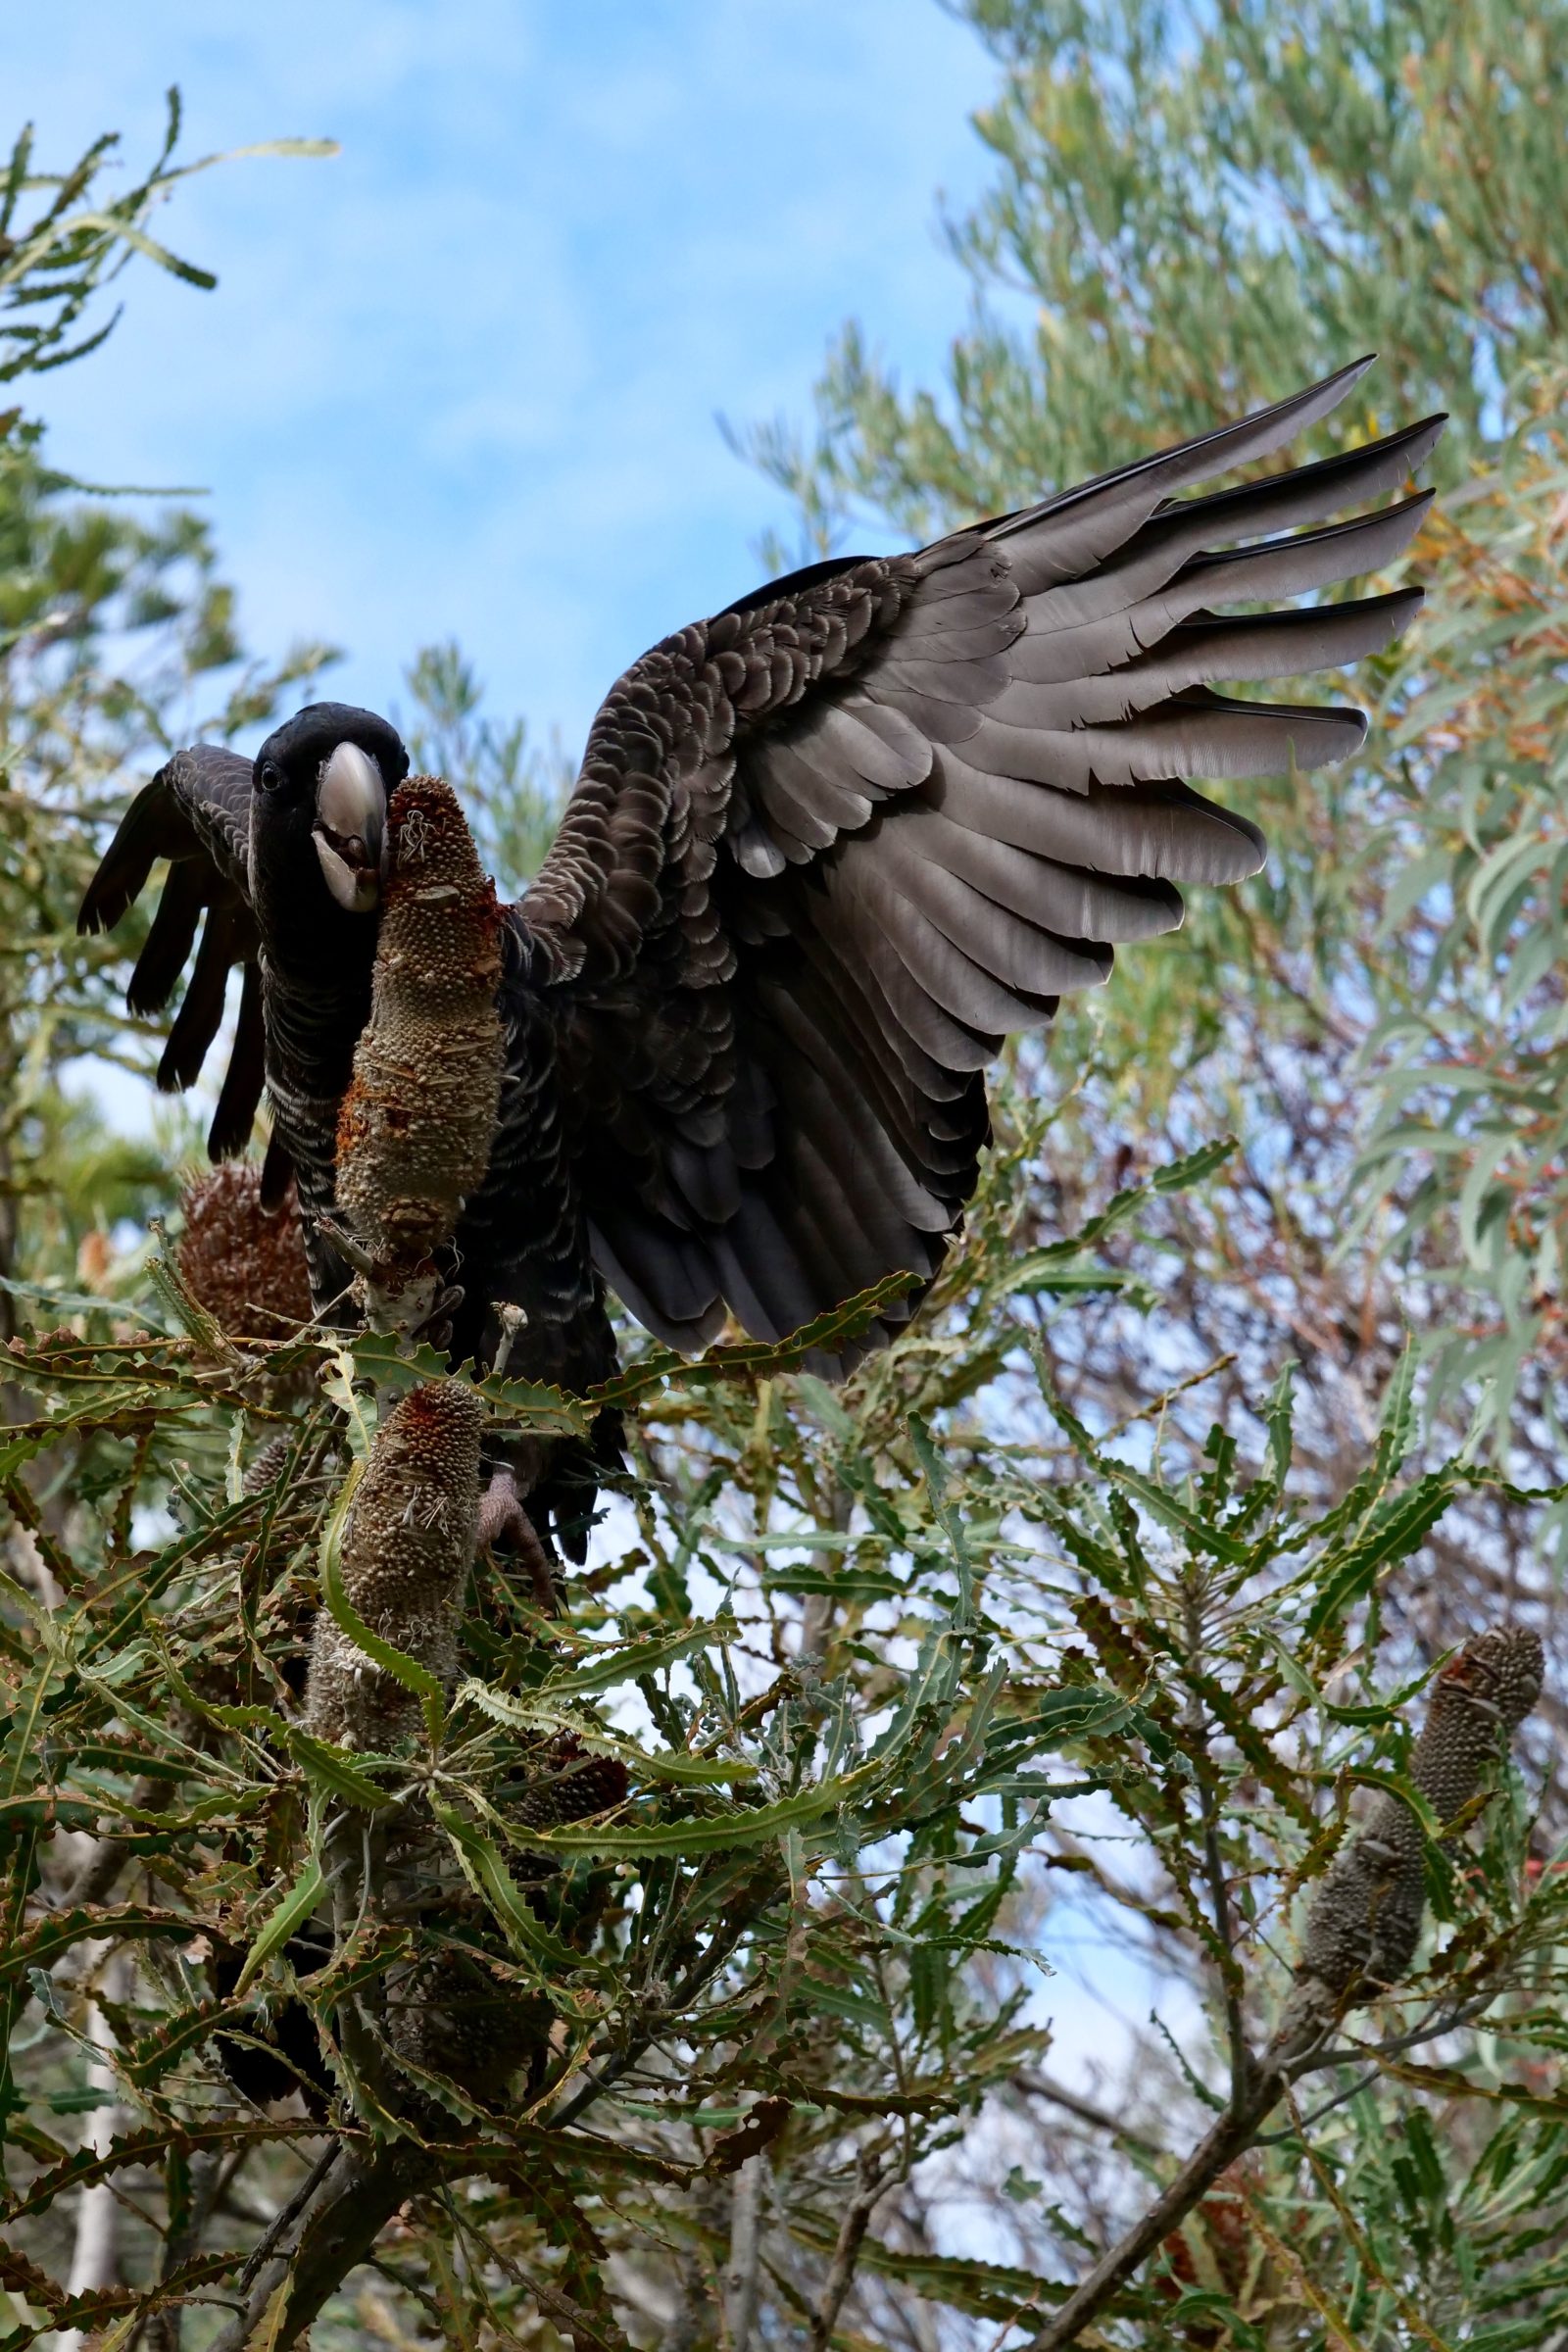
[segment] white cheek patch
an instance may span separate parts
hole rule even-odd
[[[357,913],[370,910],[376,906],[379,895],[379,881],[375,872],[355,869],[330,845],[318,830],[312,837],[327,887],[338,904],[348,911]]]

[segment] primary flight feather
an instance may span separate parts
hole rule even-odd
[[[930,1281],[961,1217],[988,1131],[983,1072],[1006,1034],[1049,1022],[1061,993],[1105,980],[1115,946],[1176,927],[1182,882],[1232,883],[1263,863],[1262,835],[1181,780],[1312,769],[1358,748],[1366,722],[1356,709],[1225,699],[1215,682],[1269,680],[1349,663],[1398,635],[1420,601],[1418,590],[1279,611],[1250,609],[1379,570],[1407,545],[1430,500],[1422,493],[1346,520],[1347,511],[1400,487],[1439,440],[1441,416],[1327,461],[1189,499],[1180,493],[1275,451],[1329,412],[1370,365],[1362,361],[1274,408],[907,556],[830,561],[777,581],[655,647],[613,686],[593,724],[578,780],[537,879],[505,918],[506,1084],[489,1170],[458,1226],[453,1358],[492,1359],[505,1302],[526,1311],[510,1370],[581,1388],[613,1368],[606,1284],[653,1333],[688,1349],[710,1342],[731,1312],[756,1338],[778,1339],[899,1268]],[[206,920],[159,1082],[188,1086],[220,1023],[227,968],[244,967],[238,1028],[210,1141],[215,1156],[244,1149],[265,1081],[272,1102],[271,1189],[296,1170],[318,1308],[348,1283],[318,1219],[332,1208],[336,1112],[369,1004],[380,828],[408,755],[387,722],[338,705],[314,705],[270,737],[254,762],[209,745],[177,753],[131,806],[83,902],[82,930],[111,927],[166,857],[170,875],[126,995],[144,1014],[166,1005]],[[882,1317],[883,1336],[908,1314],[919,1293]]]

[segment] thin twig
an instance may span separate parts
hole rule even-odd
[[[1384,1798],[1393,1818],[1378,1818],[1346,1848],[1318,1889],[1303,1940],[1303,1963],[1271,2043],[1255,2066],[1244,2058],[1235,2076],[1231,2103],[1188,2158],[1177,2177],[1125,2235],[1105,2252],[1022,2352],[1064,2352],[1100,2315],[1229,2168],[1256,2140],[1260,2126],[1298,2076],[1337,2060],[1327,2045],[1346,2010],[1369,1998],[1379,1961],[1402,1974],[1413,1956],[1421,1913],[1398,1915],[1389,1903],[1387,1874],[1361,1866],[1387,1851],[1402,1807],[1399,1798]],[[1513,1628],[1481,1636],[1440,1676],[1412,1760],[1412,1777],[1425,1795],[1442,1787],[1445,1812],[1468,1794],[1446,1759],[1459,1741],[1461,1780],[1479,1778],[1481,1755],[1473,1746],[1473,1714],[1480,1708],[1496,1727],[1502,1742],[1533,1706],[1540,1690],[1540,1645]],[[1394,1847],[1396,1862],[1421,1870],[1419,1835],[1407,1854]],[[1355,1948],[1356,1909],[1366,1905],[1363,1950]],[[1399,1937],[1381,1947],[1376,1938],[1393,1916]],[[1429,2036],[1438,2021],[1430,2019],[1414,2037]]]
[[[748,2352],[758,2300],[760,2202],[763,2163],[758,2155],[738,2166],[732,2184],[730,2249],[725,2280],[726,2317],[733,2352]]]
[[[274,2217],[267,2231],[253,2250],[240,2276],[239,2284],[242,2291],[248,2291],[261,2269],[280,2240],[298,2218],[325,2178],[338,2155],[339,2143],[334,2139],[311,2169],[303,2181]]]
[[[289,2352],[344,2278],[369,2255],[382,2227],[408,2198],[430,2185],[439,2174],[440,2160],[407,2140],[396,2140],[362,2153],[338,2146],[301,2213],[293,2245],[269,2256],[253,2280],[244,2306],[215,2339],[209,2352],[242,2352],[279,2290],[285,2290],[270,2340],[272,2352]]]
[[[1251,2144],[1258,2126],[1283,2094],[1287,2083],[1283,2072],[1273,2071],[1256,2077],[1249,2096],[1228,2108],[1191,2154],[1175,2180],[1119,2241],[1110,2248],[1078,2284],[1044,2328],[1028,2340],[1021,2352],[1063,2352],[1183,2221],[1226,2169]]]
[[[808,2352],[826,2352],[841,2309],[852,2284],[859,2253],[874,2209],[887,2181],[875,2160],[862,2155],[858,2167],[859,2186],[845,2213],[828,2275],[810,2324],[807,2341]]]
[[[1195,1684],[1189,1690],[1187,1713],[1189,1727],[1194,1735],[1195,1767],[1206,1876],[1213,1912],[1217,1948],[1215,1954],[1226,2023],[1232,2105],[1239,2105],[1245,2096],[1251,2069],[1241,1997],[1240,1969],[1237,1959],[1226,1877],[1219,1836],[1217,1805],[1206,1746],[1207,1725],[1202,1701]],[[1190,1583],[1184,1599],[1189,1659],[1195,1669],[1200,1668],[1202,1634],[1200,1595]]]
[[[650,2028],[622,2050],[612,2054],[548,2120],[544,2129],[559,2132],[576,2120],[585,2109],[635,2066],[655,2038],[654,2027],[688,2008],[695,1995],[725,1961],[761,1906],[760,1901],[736,1910],[711,1938],[708,1948],[668,1996],[652,2021]]]
[[[1115,2117],[1043,2075],[1033,2072],[1019,2071],[1012,2079],[1016,2088],[1028,2096],[1042,2098],[1057,2106],[1092,2128],[1105,2132],[1140,2154],[1155,2158],[1162,2152],[1155,2142]]]

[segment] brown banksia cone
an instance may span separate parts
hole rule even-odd
[[[1425,1901],[1422,1832],[1411,1808],[1396,1795],[1379,1792],[1357,1834],[1341,1851],[1317,1891],[1308,1916],[1298,1977],[1333,1998],[1327,2007],[1368,1997],[1405,1975],[1419,1943]],[[1538,1635],[1520,1627],[1500,1627],[1480,1636],[1442,1669],[1430,1692],[1426,1722],[1410,1755],[1409,1776],[1442,1823],[1450,1822],[1480,1791],[1488,1766],[1505,1754],[1512,1734],[1538,1702],[1544,1678],[1544,1651]]]
[[[446,2078],[482,2106],[498,2106],[518,2070],[547,2051],[556,2014],[547,1999],[490,1972],[478,1957],[451,1950],[394,1969],[387,1983],[385,2029],[392,2051],[428,2072]]]
[[[451,1380],[419,1386],[403,1398],[380,1426],[345,1524],[340,1556],[343,1587],[353,1608],[372,1633],[446,1682],[455,1672],[457,1616],[465,1579],[473,1557],[479,1499],[479,1445],[485,1417],[478,1396],[465,1383]],[[361,1650],[323,1605],[316,1622],[308,1686],[307,1725],[317,1736],[359,1749],[379,1749],[416,1730],[421,1713],[417,1697]]]
[[[308,1271],[293,1186],[275,1212],[262,1208],[261,1170],[252,1163],[231,1161],[193,1181],[180,1197],[183,1227],[176,1249],[176,1269],[185,1286],[229,1337],[279,1340],[292,1336],[313,1315]]]
[[[482,2105],[496,2106],[515,2074],[546,2051],[556,2013],[547,2001],[487,1969],[477,1955],[450,1952],[414,1961],[389,1979],[386,2017],[388,2037],[394,2050],[428,2071],[446,2077]],[[592,1754],[570,1736],[552,1740],[531,1762],[537,1779],[508,1809],[511,1819],[544,1831],[592,1817],[623,1801],[630,1782],[625,1765],[617,1758]],[[553,1874],[553,1866],[541,1857],[512,1856],[513,1875],[524,1884]]]
[[[391,870],[386,883],[373,971],[371,1014],[356,1051],[353,1077],[341,1106],[337,1138],[337,1199],[365,1248],[387,1270],[386,1287],[393,1292],[452,1235],[463,1203],[484,1178],[496,1127],[503,1064],[503,1039],[497,1001],[502,967],[500,910],[455,795],[439,778],[414,775],[396,789],[388,808]]]
[[[545,1831],[591,1817],[622,1803],[629,1790],[629,1775],[621,1759],[589,1753],[576,1740],[566,1737],[553,1742],[537,1759],[537,1782],[509,1807],[512,1818],[530,1829]]]

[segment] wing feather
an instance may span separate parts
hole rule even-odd
[[[1180,884],[1233,882],[1258,869],[1265,844],[1252,822],[1196,793],[1184,779],[1303,772],[1354,754],[1366,728],[1357,709],[1219,693],[1345,664],[1384,648],[1420,603],[1413,589],[1303,608],[1290,603],[1396,562],[1428,510],[1425,494],[1347,514],[1402,487],[1442,432],[1437,417],[1317,463],[1208,490],[1228,469],[1271,458],[1360,381],[1361,361],[1271,409],[905,557],[834,560],[777,583],[656,648],[613,690],[594,725],[580,781],[535,889],[514,912],[532,988],[557,1029],[563,1097],[578,1106],[573,1163],[599,1266],[638,1316],[680,1345],[710,1339],[728,1308],[757,1335],[776,1337],[896,1267],[930,1282],[974,1183],[987,1127],[982,1071],[1006,1034],[1050,1021],[1061,993],[1104,981],[1116,943],[1150,938],[1181,922]],[[907,1318],[908,1303],[880,1318],[883,1336]]]
[[[183,1090],[195,1081],[222,1022],[229,970],[237,963],[244,972],[238,1023],[208,1144],[215,1159],[245,1149],[263,1089],[263,1059],[258,933],[250,900],[248,857],[252,761],[222,746],[197,745],[177,752],[132,801],[85,893],[76,923],[83,935],[106,931],[117,924],[145,888],[158,861],[169,861],[157,908],[126,987],[126,1006],[139,1017],[151,1017],[166,1008],[189,963],[189,975],[160,1061],[157,1084],[166,1091]]]
[[[209,1155],[215,1162],[243,1154],[250,1140],[265,1085],[265,1036],[260,969],[254,958],[243,963],[241,996],[233,1044],[208,1139]]]

